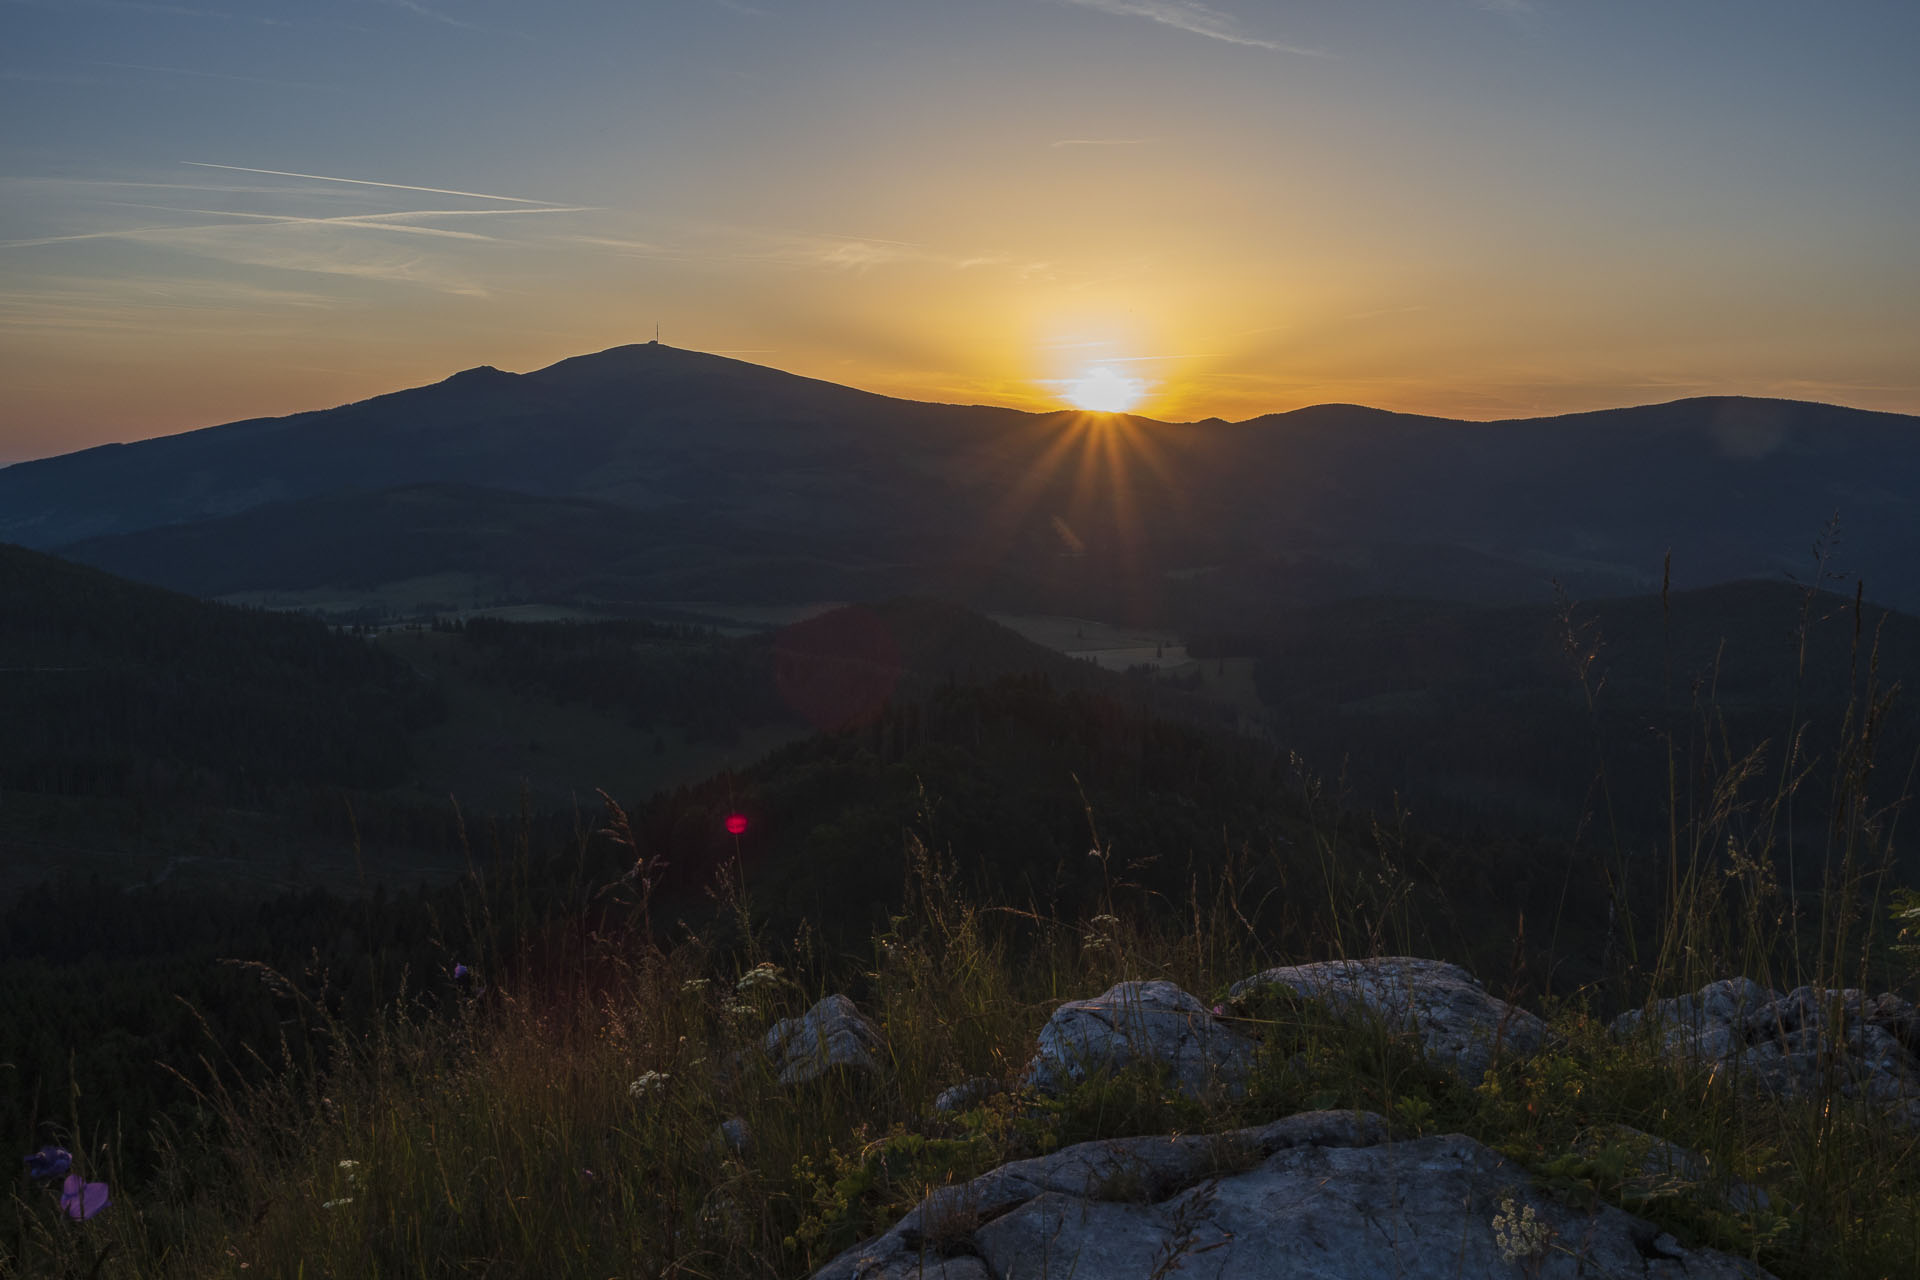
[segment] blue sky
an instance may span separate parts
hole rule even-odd
[[[1330,399],[1487,418],[1736,391],[1920,411],[1920,256],[1913,228],[1920,197],[1920,6],[1907,1],[1241,0],[682,0],[668,2],[0,0],[0,312],[0,461],[363,397],[485,362],[516,370],[650,335],[900,395],[1044,407],[1094,365],[1139,375],[1158,417],[1247,416]]]

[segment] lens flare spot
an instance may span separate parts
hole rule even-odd
[[[746,815],[735,813],[727,816],[724,823],[725,829],[729,834],[737,837],[744,834],[750,825]]]

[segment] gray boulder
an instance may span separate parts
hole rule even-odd
[[[1223,1092],[1232,1096],[1243,1092],[1255,1052],[1254,1042],[1214,1018],[1197,999],[1169,981],[1119,983],[1098,997],[1061,1004],[1040,1032],[1036,1054],[1026,1069],[1025,1082],[1043,1092],[1056,1093],[1092,1075],[1141,1063],[1164,1066],[1175,1088],[1196,1099]]]
[[[747,1152],[751,1144],[751,1136],[749,1124],[743,1117],[735,1116],[722,1122],[718,1128],[718,1137],[723,1147],[737,1156]]]
[[[1411,957],[1382,957],[1373,959],[1329,961],[1270,969],[1233,985],[1229,997],[1237,999],[1264,988],[1279,988],[1301,998],[1318,999],[1335,1008],[1379,1017],[1391,1029],[1417,1034],[1426,1056],[1449,1066],[1473,1083],[1479,1080],[1498,1052],[1531,1055],[1545,1042],[1546,1026],[1537,1016],[1490,995],[1468,971],[1450,963]]]
[[[936,1097],[933,1106],[935,1112],[944,1114],[966,1111],[1005,1091],[1005,1087],[1002,1082],[992,1077],[976,1076],[944,1089]]]
[[[1868,998],[1862,990],[1800,987],[1783,995],[1743,978],[1713,982],[1694,992],[1622,1014],[1611,1027],[1617,1037],[1652,1033],[1668,1053],[1782,1096],[1819,1095],[1830,1083],[1841,1097],[1868,1100],[1909,1124],[1920,1124],[1920,1015],[1913,1004],[1889,993]]]
[[[851,999],[841,994],[827,996],[801,1016],[776,1022],[765,1037],[765,1051],[777,1068],[780,1085],[805,1084],[836,1068],[874,1072],[879,1070],[878,1056],[884,1052],[884,1041],[878,1028],[861,1014]]]
[[[1381,1118],[1357,1112],[1316,1112],[1222,1135],[1124,1139],[1090,1143],[1004,1166],[966,1184],[941,1188],[884,1235],[844,1253],[815,1274],[815,1280],[900,1280],[928,1275],[963,1280],[1124,1280],[1173,1275],[1220,1280],[1436,1280],[1626,1276],[1674,1280],[1766,1280],[1766,1272],[1722,1253],[1687,1249],[1651,1225],[1616,1208],[1572,1209],[1532,1189],[1526,1172],[1464,1135],[1390,1143]]]

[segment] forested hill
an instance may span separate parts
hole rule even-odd
[[[314,619],[209,604],[13,546],[0,546],[0,790],[63,795],[121,795],[144,791],[214,803],[245,803],[266,789],[290,785],[391,786],[403,778],[408,766],[408,733],[437,714],[433,691],[403,663]]]

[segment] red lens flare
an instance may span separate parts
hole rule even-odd
[[[724,824],[726,830],[729,834],[737,837],[744,834],[747,830],[749,825],[748,819],[742,814],[735,813],[726,817]]]

